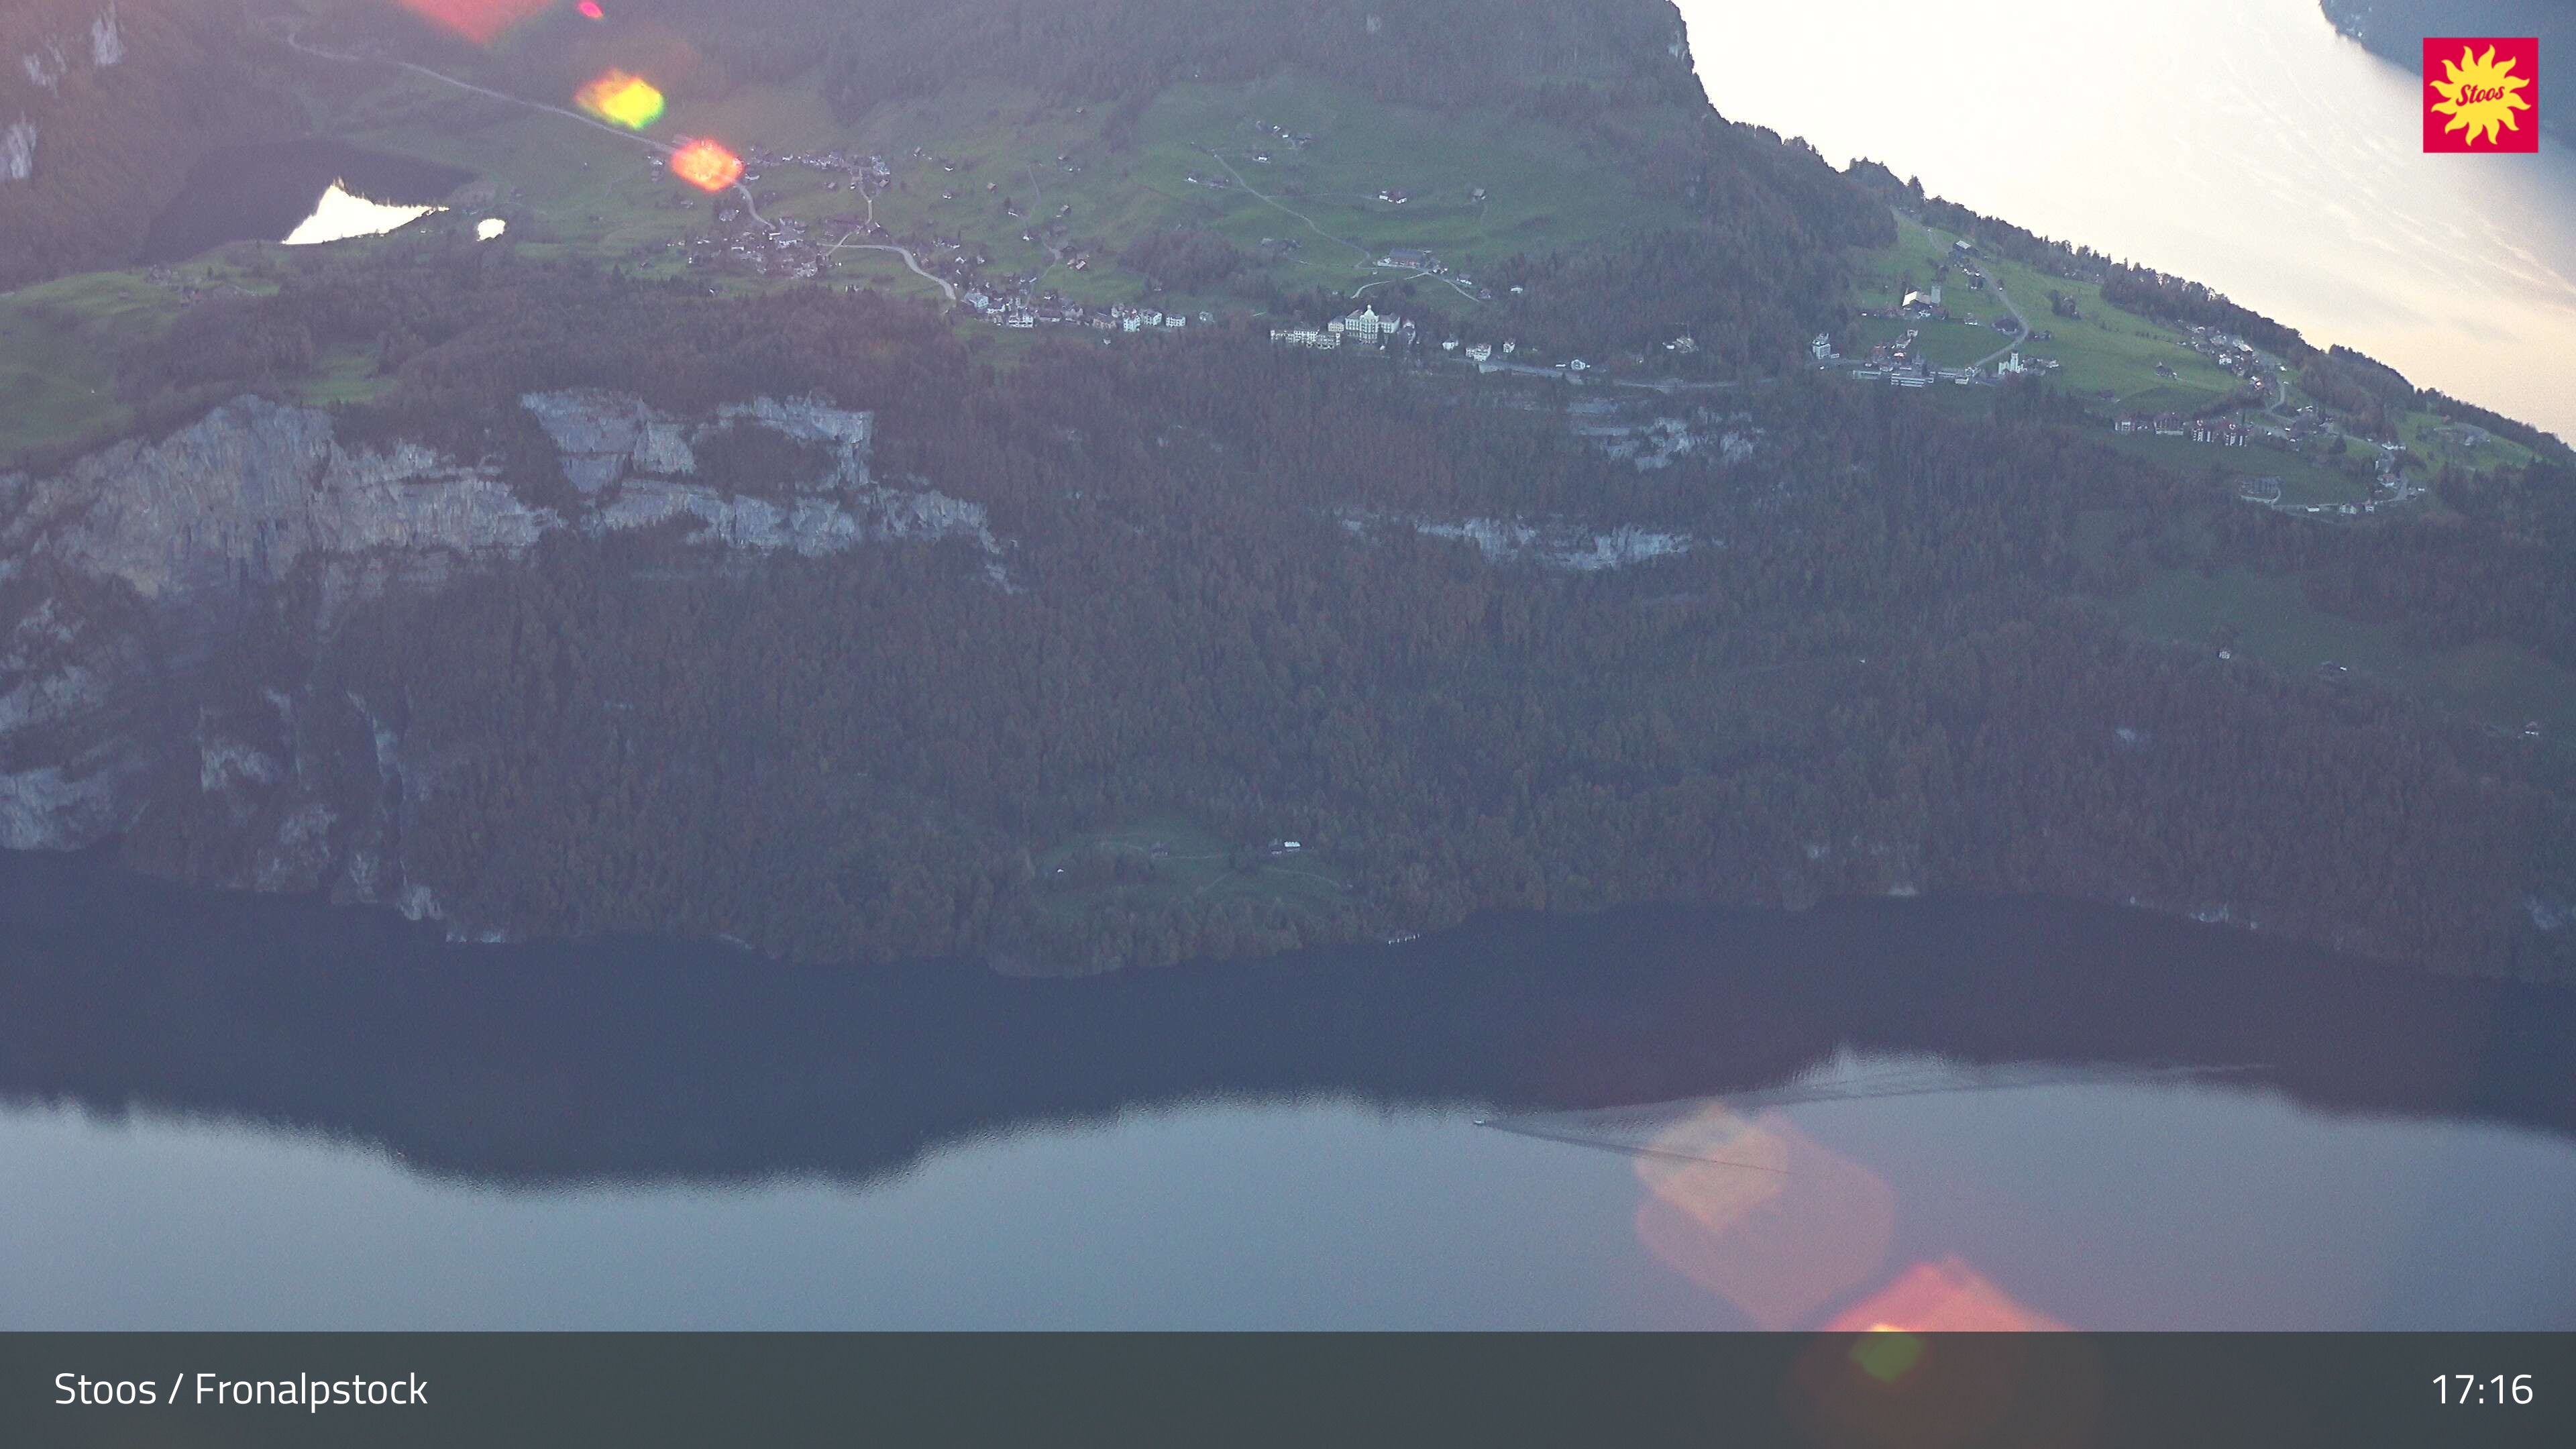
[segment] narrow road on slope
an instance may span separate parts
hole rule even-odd
[[[1247,193],[1305,224],[1319,236],[1352,249],[1366,262],[1374,259],[1368,249],[1348,240],[1325,231],[1311,219],[1252,187],[1248,180],[1219,153],[1213,149],[1207,149],[1205,153],[1222,166]]]
[[[2020,327],[2020,335],[1971,365],[1972,369],[1981,371],[2021,346],[2032,330],[2027,318],[2011,297],[1991,267],[1983,269],[1989,288]]]
[[[955,286],[948,280],[926,270],[909,249],[900,245],[884,243],[854,242],[851,238],[861,235],[861,231],[854,230],[846,234],[823,253],[826,259],[842,248],[888,252],[898,255],[911,271],[938,286],[947,301],[954,303],[959,295]]]

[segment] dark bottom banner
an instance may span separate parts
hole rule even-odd
[[[2576,1335],[1940,1335],[1885,1332],[1811,1335],[82,1335],[0,1335],[0,1446],[1010,1445],[1773,1445],[1868,1449],[1976,1449],[1980,1446],[2576,1446]]]

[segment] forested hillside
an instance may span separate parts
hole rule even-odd
[[[2179,546],[2156,521],[2205,506],[2206,485],[2119,457],[2015,393],[1997,416],[1962,417],[1834,382],[1785,381],[1703,420],[1750,443],[1646,473],[1586,446],[1546,394],[1301,355],[1221,333],[1149,348],[1043,347],[1008,373],[979,368],[926,308],[816,292],[749,303],[424,249],[410,269],[358,268],[208,317],[205,345],[136,369],[258,367],[270,345],[224,354],[221,337],[328,341],[380,322],[406,338],[394,392],[344,416],[352,437],[413,436],[507,461],[518,487],[562,488],[552,447],[513,400],[529,390],[584,381],[685,409],[757,393],[819,392],[878,416],[878,463],[987,508],[1004,563],[939,544],[734,569],[673,535],[547,544],[535,560],[441,592],[392,594],[318,636],[310,591],[236,645],[218,718],[258,719],[279,680],[318,701],[395,701],[406,750],[450,762],[406,829],[412,870],[459,919],[542,933],[674,931],[822,958],[974,950],[1061,966],[1168,961],[1447,924],[1477,910],[1677,899],[1778,904],[1887,889],[2030,890],[2159,904],[2462,969],[2561,971],[2535,917],[2576,896],[2576,793],[2558,756],[2445,719],[2366,684],[2285,676],[2130,639],[2085,601]],[[2199,548],[2209,568],[2304,549],[2301,565],[2401,593],[2324,599],[2576,658],[2576,628],[2547,544],[2486,551],[2458,589],[2391,535],[2278,531],[2251,515]],[[1317,900],[1172,892],[1159,858],[1056,876],[1054,846],[1132,821],[1201,830],[1257,875],[1265,842],[1296,838],[1339,889]],[[126,845],[131,860],[203,879],[239,874],[242,820],[188,756]],[[1498,554],[1449,529],[1475,518],[1669,540],[1623,566],[1588,570]],[[367,735],[303,726],[294,749],[371,781]],[[2488,506],[2496,529],[2562,531],[2515,499],[2560,496],[2539,478]]]
[[[596,32],[561,7],[484,50],[386,7],[314,0],[310,14],[232,38],[363,144],[491,170],[480,200],[374,240],[287,251],[253,240],[176,274],[70,278],[45,306],[108,310],[119,326],[60,330],[94,375],[1,476],[0,826],[19,843],[120,837],[127,862],[190,879],[398,903],[472,934],[680,933],[816,960],[975,952],[1020,969],[1083,970],[1427,931],[1479,911],[1671,900],[1801,906],[1838,893],[2018,890],[2139,903],[2453,969],[2566,977],[2576,964],[2576,768],[2550,711],[2576,697],[2569,477],[2558,451],[2441,452],[2438,516],[2334,523],[2246,505],[2237,475],[2121,446],[2084,399],[2035,379],[1896,391],[1810,371],[1808,339],[1852,322],[1855,256],[1900,242],[1892,205],[1958,223],[1935,197],[1708,112],[1662,0],[1219,0],[626,3]],[[2239,328],[2279,346],[2320,401],[2395,431],[2422,398],[2364,357],[2314,348],[2211,292],[1975,218],[1994,265],[2079,278],[2122,317]],[[656,46],[678,113],[770,128],[741,189],[683,196],[636,137],[523,103]],[[1369,304],[1417,321],[1411,343],[1307,352],[1271,338]],[[2192,609],[2231,587],[2305,633],[2260,651]],[[2402,665],[2474,656],[2460,692],[2338,660],[2355,641]],[[1426,233],[1448,250],[1442,270],[1378,260]],[[966,300],[1008,280],[1023,328]],[[870,530],[868,508],[944,524]],[[807,434],[746,423],[792,405]]]
[[[153,216],[199,157],[211,149],[267,134],[292,134],[302,128],[302,114],[257,72],[243,51],[240,10],[195,0],[14,0],[0,10],[0,132],[8,133],[6,154],[0,154],[0,292],[61,273],[122,264]]]

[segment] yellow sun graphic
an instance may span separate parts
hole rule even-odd
[[[2459,62],[2443,61],[2448,79],[2429,82],[2444,99],[2431,107],[2432,111],[2452,117],[2443,132],[2466,130],[2465,140],[2472,145],[2483,135],[2491,142],[2499,142],[2501,131],[2521,129],[2514,113],[2533,109],[2517,92],[2531,84],[2528,79],[2511,74],[2517,62],[2513,57],[2498,62],[2492,46],[2479,58],[2472,47],[2465,47]]]

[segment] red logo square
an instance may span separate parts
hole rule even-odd
[[[2536,37],[2427,37],[2423,43],[2424,152],[2431,153],[2533,153],[2539,151],[2539,47]]]

